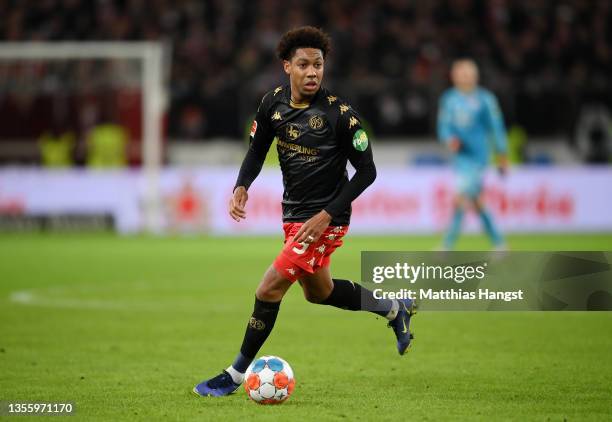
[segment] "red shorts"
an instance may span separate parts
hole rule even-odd
[[[285,244],[280,254],[278,255],[273,264],[276,270],[284,277],[292,282],[294,282],[306,273],[313,274],[318,268],[330,266],[330,257],[334,250],[343,244],[342,238],[348,231],[348,226],[329,226],[316,242],[312,244],[292,242],[294,236],[299,230],[303,223],[284,223],[283,228],[285,235]]]

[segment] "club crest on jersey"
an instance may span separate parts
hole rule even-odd
[[[258,125],[256,120],[254,120],[251,127],[250,133],[250,137],[254,137],[256,132],[257,128]]]
[[[368,137],[366,133],[363,129],[358,129],[355,133],[352,140],[353,146],[355,149],[362,152],[366,150],[368,146],[369,142]]]
[[[298,125],[292,123],[288,123],[286,127],[286,135],[289,140],[296,140],[300,135],[300,129]]]
[[[313,115],[309,120],[309,125],[312,129],[316,130],[322,128],[324,123],[322,117],[318,115]]]

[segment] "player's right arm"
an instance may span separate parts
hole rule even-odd
[[[271,96],[268,93],[262,100],[257,112],[256,117],[251,128],[249,140],[249,148],[241,166],[237,180],[233,191],[233,195],[229,202],[229,213],[232,218],[237,221],[246,218],[245,206],[248,199],[248,195],[247,191],[252,183],[259,174],[261,170],[268,151],[274,138],[274,132],[271,126],[269,112],[270,104],[269,100]]]
[[[507,148],[507,135],[502,113],[497,99],[493,93],[486,91],[484,96],[487,115],[486,114],[490,132],[493,138],[495,150],[497,154],[497,164],[498,170],[501,175],[505,175],[508,171]]]
[[[452,124],[452,112],[450,107],[449,92],[443,94],[440,100],[437,119],[437,131],[438,139],[453,152],[457,152],[460,148],[461,144],[459,138],[453,133]]]

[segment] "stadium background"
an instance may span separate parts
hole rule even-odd
[[[437,97],[448,85],[448,65],[454,57],[472,55],[480,65],[483,83],[499,96],[509,133],[512,168],[506,180],[490,173],[486,197],[514,250],[609,250],[612,243],[612,103],[612,8],[608,1],[480,1],[476,0],[414,1],[116,1],[45,0],[41,1],[0,1],[0,51],[13,42],[111,42],[117,52],[130,42],[156,42],[163,49],[162,156],[145,171],[143,65],[133,58],[0,60],[0,400],[39,401],[74,401],[82,417],[106,419],[169,419],[263,417],[393,419],[398,407],[408,406],[415,419],[558,418],[609,419],[612,367],[602,356],[609,352],[611,319],[607,313],[419,314],[416,350],[400,362],[392,353],[391,335],[371,316],[342,314],[307,304],[295,288],[287,297],[277,329],[261,352],[283,356],[294,366],[299,384],[294,398],[279,410],[254,408],[241,393],[224,402],[200,402],[187,395],[191,386],[219,368],[235,353],[251,303],[254,285],[280,247],[280,177],[273,151],[261,176],[253,185],[246,224],[233,224],[225,212],[226,202],[246,146],[246,134],[262,93],[286,81],[273,50],[283,31],[305,23],[322,27],[331,33],[335,47],[326,70],[325,84],[359,109],[370,130],[380,177],[355,207],[352,235],[334,257],[334,273],[359,279],[359,250],[430,250],[438,246],[448,215],[453,183],[447,155],[434,138]],[[458,248],[477,250],[489,248],[472,218]]]

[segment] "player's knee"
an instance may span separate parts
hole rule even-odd
[[[302,284],[305,299],[310,303],[319,304],[327,299],[331,291],[325,291],[321,289],[314,289],[305,287]]]
[[[260,285],[256,291],[256,296],[259,300],[267,302],[276,302],[282,299],[284,293],[277,289],[273,288],[269,286],[264,286]]]
[[[457,196],[459,197],[455,198],[455,208],[462,211],[465,211],[467,207],[466,204],[467,203],[466,199],[462,196]]]
[[[256,293],[257,298],[263,301],[276,302],[281,300],[288,289],[291,283],[278,274],[278,273],[274,268],[270,268],[265,274],[263,279],[257,288]]]
[[[304,290],[304,296],[307,301],[311,303],[319,303],[323,300],[318,297],[320,296],[316,294],[307,290]]]
[[[287,290],[286,286],[278,285],[273,285],[262,283],[257,287],[256,293],[256,297],[260,300],[268,302],[276,302],[281,301],[285,294]]]
[[[315,304],[318,304],[324,301],[325,299],[322,294],[315,293],[308,291],[304,291],[304,296],[308,302]]]

